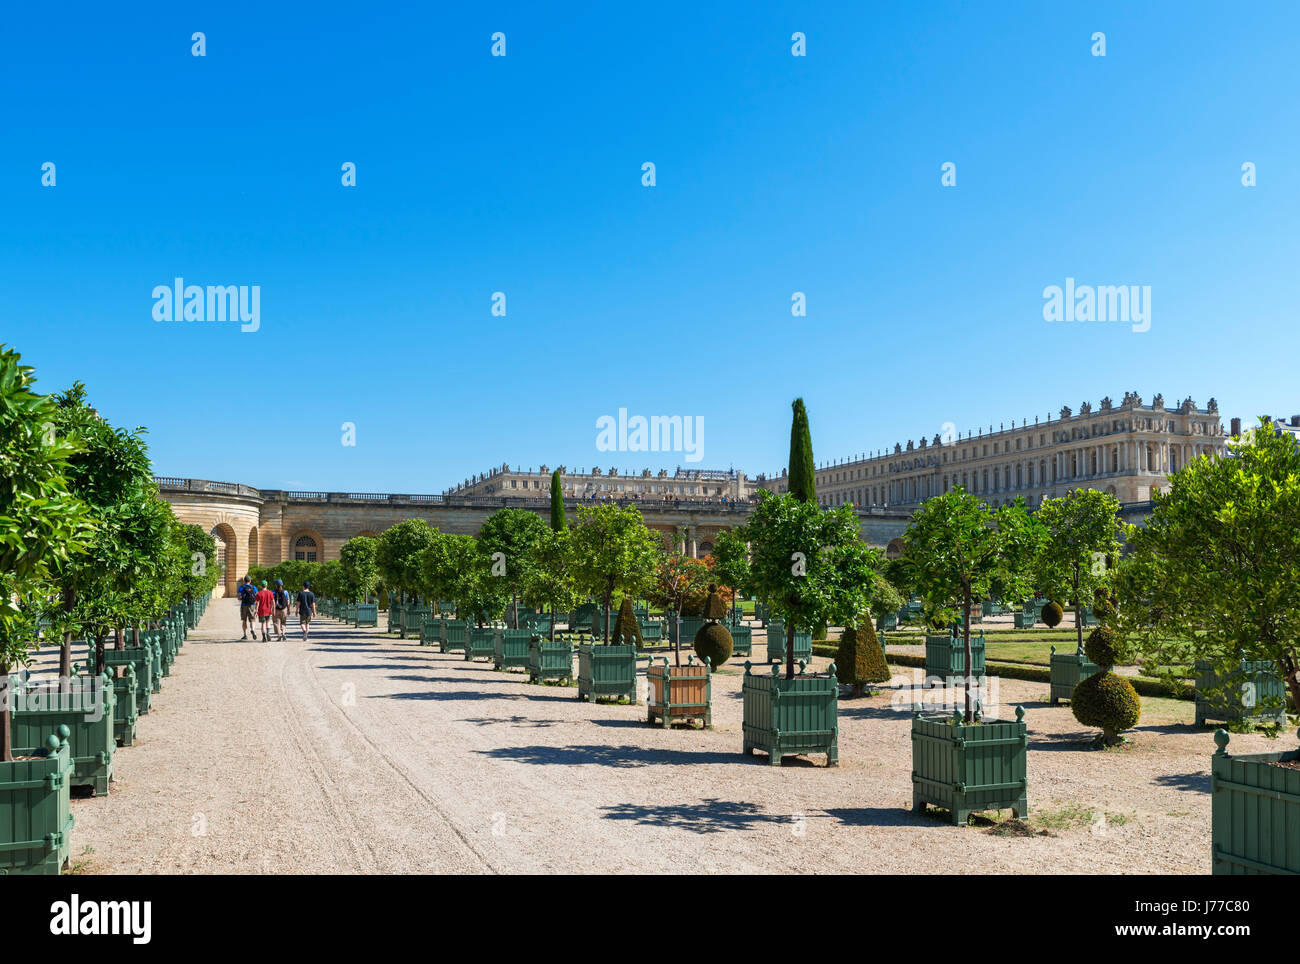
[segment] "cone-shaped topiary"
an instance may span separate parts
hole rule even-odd
[[[644,646],[641,628],[634,614],[631,597],[624,597],[621,604],[613,629],[611,639],[611,643],[623,643],[628,639],[634,639],[638,649]]]
[[[879,643],[873,626],[869,617],[861,620],[859,627],[846,627],[842,633],[835,660],[836,674],[841,685],[852,685],[854,697],[863,695],[865,684],[886,682],[891,678],[883,649]]]
[[[552,472],[550,495],[550,524],[553,531],[560,531],[566,528],[567,522],[562,490],[561,472],[557,469]]]
[[[714,585],[710,584],[703,608],[702,614],[705,619],[714,620],[722,620],[727,614],[727,608],[718,595]]]
[[[1063,610],[1060,604],[1055,601],[1050,601],[1043,607],[1041,619],[1048,628],[1053,628],[1060,624],[1063,617]]]
[[[1102,728],[1102,740],[1107,746],[1122,742],[1119,733],[1134,726],[1140,718],[1140,701],[1137,693],[1128,681],[1110,672],[1102,672],[1084,679],[1075,686],[1071,699],[1071,709],[1076,719],[1083,725]]]
[[[793,413],[790,440],[790,450],[788,462],[789,493],[800,502],[816,502],[815,469],[807,412],[802,398],[797,398],[792,404]]]
[[[1090,632],[1084,647],[1084,651],[1089,661],[1105,670],[1109,670],[1115,665],[1116,657],[1113,632],[1108,625],[1099,625]]]
[[[697,633],[694,640],[694,651],[701,659],[708,658],[714,671],[729,659],[732,653],[733,643],[731,635],[727,628],[719,622],[708,622],[703,625]]]

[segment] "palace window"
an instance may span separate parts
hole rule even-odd
[[[294,544],[295,555],[294,555],[295,561],[302,561],[313,562],[317,561],[317,545],[315,541],[311,536],[303,535],[298,538]]]

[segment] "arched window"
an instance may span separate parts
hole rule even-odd
[[[301,561],[313,562],[317,561],[317,545],[315,539],[307,535],[303,535],[296,539],[294,545],[294,560]]]

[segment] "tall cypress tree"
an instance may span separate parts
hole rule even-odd
[[[566,528],[566,513],[562,494],[561,477],[559,469],[553,471],[551,479],[550,494],[551,529],[557,532]]]
[[[789,478],[789,493],[801,502],[816,502],[815,480],[813,454],[808,419],[803,399],[798,397],[792,404],[793,413],[788,464]]]

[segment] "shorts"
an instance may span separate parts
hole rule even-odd
[[[250,605],[241,605],[241,619],[247,619],[251,620],[254,616],[254,606]]]
[[[288,614],[286,609],[276,609],[273,614],[273,619],[276,624],[285,623]]]
[[[309,623],[311,619],[311,614],[309,610],[301,609],[303,610],[299,610],[298,616],[301,623]]]

